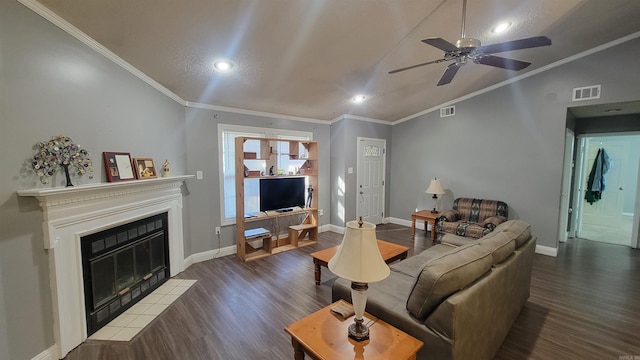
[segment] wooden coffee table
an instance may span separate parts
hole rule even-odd
[[[388,264],[397,260],[405,259],[407,257],[409,248],[404,246],[399,245],[381,240],[378,240],[378,245],[382,256],[386,263]],[[335,254],[338,246],[333,247],[310,254],[313,258],[315,269],[314,273],[315,275],[315,281],[316,285],[320,285],[321,275],[321,266],[327,267],[329,261]]]
[[[358,342],[348,337],[348,327],[353,321],[353,316],[347,319],[333,313],[329,310],[333,305],[344,300],[338,301],[288,326],[285,331],[291,335],[295,360],[301,360],[305,358],[305,352],[315,359],[328,360],[342,359],[393,360],[416,359],[417,353],[423,345],[423,342],[390,325],[383,321],[376,318],[365,312],[364,317],[365,324],[369,327],[370,339]]]

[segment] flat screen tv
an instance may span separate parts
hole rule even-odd
[[[287,211],[296,206],[305,207],[305,177],[294,177],[292,178],[266,178],[260,179],[260,212],[275,210],[278,211]]]

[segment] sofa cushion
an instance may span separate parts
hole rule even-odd
[[[479,245],[487,249],[492,254],[493,260],[493,264],[497,264],[502,262],[512,255],[512,254],[515,249],[515,243],[512,234],[504,231],[496,232],[495,231],[476,241]]]
[[[472,283],[490,270],[493,262],[493,257],[487,249],[477,244],[473,244],[456,248],[424,264],[417,272],[406,303],[407,310],[415,317],[419,319],[425,318],[447,297]]]
[[[483,236],[485,229],[481,226],[475,223],[462,221],[458,221],[454,222],[441,222],[440,231],[446,233],[452,233],[459,236],[464,236],[474,238],[479,238]]]
[[[476,243],[477,239],[463,236],[456,235],[449,233],[444,233],[439,241],[443,244],[447,244],[455,247],[467,245]]]
[[[515,242],[515,249],[519,248],[528,241],[531,237],[531,225],[521,220],[509,220],[497,226],[494,231],[496,232],[503,231],[509,232],[511,234],[510,237],[514,238]]]
[[[417,272],[425,263],[450,251],[453,247],[440,244],[432,246],[425,250],[409,258],[396,263],[390,266],[391,271],[399,272],[410,276],[413,278]]]

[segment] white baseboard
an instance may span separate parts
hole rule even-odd
[[[193,264],[217,258],[235,254],[237,251],[236,245],[226,247],[193,254],[187,257],[184,262],[186,269]]]
[[[330,227],[330,231],[332,231],[340,234],[344,234],[345,230],[345,227],[341,227],[336,225],[329,225]]]
[[[546,246],[536,245],[535,252],[539,254],[548,256],[557,257],[558,249],[559,248],[555,248]],[[404,226],[411,227],[411,221],[403,219],[395,218],[389,218],[389,221],[394,224],[402,225]],[[424,225],[418,226],[417,224],[418,222],[423,223],[423,221],[416,221],[416,228],[424,229]],[[429,230],[432,224],[428,224]]]
[[[394,224],[410,227],[411,227],[411,221],[409,220],[391,217],[389,219],[388,217],[388,222]]]
[[[235,254],[237,253],[237,249],[236,245],[232,245],[223,248],[215,249],[193,254],[187,257],[184,261],[184,265],[185,270],[190,266],[197,263],[217,258]],[[325,225],[319,226],[319,232],[329,231],[333,231],[333,225]],[[342,233],[345,232],[343,228]]]
[[[548,256],[557,257],[558,252],[558,248],[555,248],[546,246],[536,245],[535,253]]]
[[[58,360],[57,352],[57,348],[55,344],[54,345],[32,358],[32,360]]]
[[[409,227],[413,226],[411,220],[402,219],[398,218],[389,218],[389,222],[395,224]],[[420,220],[416,220],[416,228],[419,229],[424,229],[424,221]],[[427,230],[430,231],[432,226],[431,223],[428,223]]]

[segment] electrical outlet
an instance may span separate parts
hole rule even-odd
[[[221,233],[221,229],[219,226],[215,228],[216,235],[217,234],[219,235]]]
[[[318,215],[321,216],[325,215],[324,214],[323,209],[319,209],[318,211]]]

